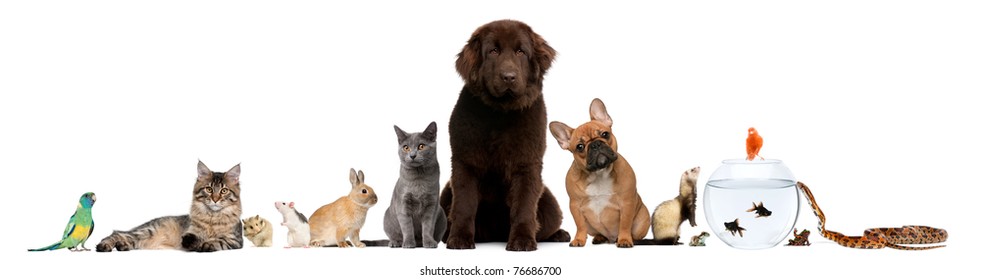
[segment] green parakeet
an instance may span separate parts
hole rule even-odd
[[[30,249],[27,251],[42,251],[55,250],[64,248],[68,248],[73,251],[88,251],[89,249],[85,248],[84,244],[91,234],[94,229],[94,224],[91,211],[96,199],[94,192],[87,192],[81,196],[79,203],[75,212],[71,217],[67,225],[61,240],[51,245],[36,249]]]

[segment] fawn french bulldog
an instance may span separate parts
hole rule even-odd
[[[635,241],[646,237],[651,222],[648,211],[636,189],[636,175],[626,159],[617,152],[617,141],[611,129],[612,121],[603,102],[597,98],[592,101],[589,111],[591,120],[574,129],[561,122],[554,121],[549,124],[550,131],[561,147],[571,152],[574,159],[566,177],[566,187],[570,200],[570,209],[576,225],[576,233],[569,246],[580,247],[585,245],[587,233],[593,236],[593,244],[606,243],[616,241],[617,247],[624,248],[633,247]]]

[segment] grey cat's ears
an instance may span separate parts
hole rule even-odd
[[[197,167],[198,177],[201,178],[210,176],[213,174],[211,170],[201,161],[199,160]]]
[[[436,135],[437,126],[435,121],[432,121],[422,133],[421,136],[426,140],[431,142],[435,142],[437,133]]]
[[[401,129],[396,125],[394,126],[395,130],[396,134],[397,134],[398,142],[401,143],[408,137],[407,133]]]
[[[425,140],[431,142],[435,142],[436,138],[437,126],[435,121],[432,121],[427,127],[424,131],[420,133],[421,137]],[[394,127],[398,138],[398,142],[401,143],[405,141],[409,137],[409,133],[408,133],[401,129],[396,125]]]
[[[590,108],[590,114],[591,120],[595,120],[600,122],[609,127],[612,127],[613,122],[612,119],[607,112],[605,105],[599,98],[595,98],[591,103]]]
[[[363,172],[359,170],[357,171],[356,172],[354,168],[351,168],[349,177],[350,181],[352,184],[352,188],[355,188],[360,185],[364,183],[364,174]]]

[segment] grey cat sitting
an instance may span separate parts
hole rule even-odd
[[[436,139],[436,123],[432,122],[422,133],[407,133],[397,126],[395,128],[399,144],[399,154],[401,162],[400,175],[395,187],[391,202],[384,216],[384,230],[389,238],[388,243],[389,247],[415,248],[421,243],[424,248],[436,248],[446,229],[447,221],[446,216],[438,202],[439,196],[439,180],[440,172],[437,158]]]

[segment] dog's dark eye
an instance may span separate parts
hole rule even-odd
[[[584,144],[581,144],[581,143],[576,146],[576,151],[578,152],[582,152],[584,149]]]
[[[497,55],[499,53],[499,49],[497,48],[495,48],[491,50],[490,53],[490,54]]]
[[[601,132],[600,136],[603,138],[608,139],[609,139],[609,132],[603,131],[605,132]]]
[[[403,147],[403,151],[408,152],[410,151],[410,149],[408,145],[404,145]]]
[[[520,49],[517,49],[515,53],[517,54],[515,55],[520,55],[518,56],[524,55],[524,51]]]

